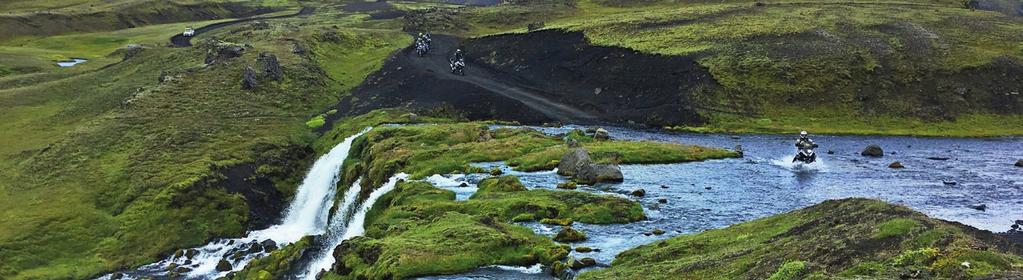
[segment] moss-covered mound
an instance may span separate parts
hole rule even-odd
[[[525,191],[526,189],[516,176],[503,176],[501,177],[494,177],[485,179],[479,182],[477,191],[473,196],[473,198],[486,195],[490,193],[503,193],[510,192]]]
[[[376,128],[354,142],[352,152],[344,168],[344,181],[349,184],[361,176],[364,189],[370,191],[373,186],[379,186],[392,174],[399,172],[410,173],[413,180],[432,175],[459,172],[482,172],[468,164],[475,162],[505,161],[516,169],[524,171],[549,170],[556,167],[560,158],[569,150],[561,137],[547,135],[531,129],[499,128],[492,129],[485,123],[473,122],[451,123],[380,127]],[[617,141],[596,141],[579,130],[565,136],[574,139],[589,150],[594,161],[604,164],[615,160],[624,164],[685,162],[690,161],[735,157],[737,152],[722,149],[672,143]],[[352,128],[348,126],[340,126],[327,133],[319,146],[328,147],[343,138],[335,135],[349,135]],[[362,116],[345,122],[365,123]],[[374,114],[366,115],[372,119]]]
[[[626,251],[618,255],[611,268],[581,274],[579,279],[816,279],[843,278],[896,279],[906,277],[954,279],[965,279],[986,276],[1004,277],[1011,279],[1023,277],[1023,247],[986,232],[956,223],[933,219],[904,207],[866,199],[844,199],[827,201],[804,209],[697,234],[677,237]]]

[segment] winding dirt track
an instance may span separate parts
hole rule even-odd
[[[188,47],[192,46],[190,41],[193,37],[210,31],[229,26],[241,23],[259,20],[265,20],[285,18],[300,16],[310,15],[315,12],[315,8],[311,7],[303,7],[299,12],[289,15],[285,15],[265,17],[250,17],[224,22],[212,24],[195,29],[195,33],[192,37],[187,37],[180,33],[170,38],[171,44],[176,47]]]
[[[406,57],[400,59],[408,61],[410,66],[421,68],[425,70],[437,73],[444,78],[436,82],[444,82],[444,80],[453,80],[472,84],[491,92],[522,102],[526,106],[545,115],[550,118],[564,123],[587,124],[597,124],[605,122],[598,117],[576,108],[544,97],[541,91],[526,86],[508,77],[501,76],[494,71],[471,61],[467,61],[466,74],[461,76],[450,73],[449,57],[457,47],[458,43],[456,39],[451,37],[438,35],[433,38],[432,48],[430,54],[424,57],[418,57],[414,51],[403,51],[398,55]]]

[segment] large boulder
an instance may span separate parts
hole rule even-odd
[[[221,272],[234,270],[233,269],[233,267],[231,263],[226,260],[222,259],[223,260],[220,260],[216,266],[216,270]]]
[[[607,182],[615,183],[624,181],[624,176],[619,166],[614,164],[598,164],[590,163],[581,168],[573,177],[574,180],[581,183],[590,185],[598,183]]]
[[[263,67],[263,75],[267,78],[275,81],[279,81],[284,77],[283,70],[277,58],[274,54],[266,53],[261,53],[258,58]]]
[[[865,148],[861,153],[862,156],[879,157],[883,157],[884,153],[883,149],[878,145],[874,144],[872,144],[865,147]]]
[[[206,64],[210,64],[219,61],[240,57],[243,55],[246,49],[244,45],[213,40],[208,40],[203,43],[203,45],[207,50],[206,56],[204,61]]]
[[[564,176],[572,176],[576,174],[578,170],[587,165],[593,163],[586,149],[581,147],[579,148],[575,148],[571,150],[562,157],[557,168],[558,168],[558,174]]]
[[[242,78],[241,85],[243,89],[250,90],[258,88],[259,84],[258,74],[256,73],[254,69],[250,67],[246,67],[246,68],[243,72]]]
[[[602,128],[598,128],[594,133],[594,139],[603,141],[604,140],[610,140],[610,136],[608,131]]]

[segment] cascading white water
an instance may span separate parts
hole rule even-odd
[[[324,245],[305,271],[301,278],[309,280],[315,280],[318,273],[324,270],[328,270],[335,260],[332,254],[334,249],[343,241],[364,234],[365,230],[364,225],[367,213],[380,197],[393,190],[399,181],[407,179],[409,175],[404,173],[400,173],[393,176],[382,186],[376,189],[360,204],[348,203],[350,201],[355,201],[361,188],[354,184],[346,194],[342,207],[338,209],[328,228],[327,239],[323,243]],[[353,200],[348,200],[349,196],[354,188]],[[343,208],[345,212],[343,216],[341,212]]]
[[[285,218],[279,224],[266,229],[252,232],[243,238],[219,240],[198,248],[193,249],[196,254],[190,258],[186,256],[171,257],[156,263],[143,266],[133,271],[124,272],[125,277],[129,279],[145,276],[165,276],[169,273],[166,268],[172,263],[181,268],[188,268],[181,274],[190,279],[215,279],[225,275],[230,271],[218,271],[217,266],[222,260],[228,260],[232,266],[231,272],[240,270],[252,260],[267,255],[261,251],[257,252],[247,251],[256,242],[271,240],[280,246],[293,243],[305,236],[325,233],[328,216],[336,195],[336,187],[343,162],[347,159],[354,140],[372,129],[368,127],[362,131],[347,138],[318,159],[309,170],[292,202],[284,213]],[[238,258],[229,258],[236,252],[245,252]],[[349,199],[346,193],[346,201],[355,201],[357,197]],[[109,274],[98,279],[110,279]]]

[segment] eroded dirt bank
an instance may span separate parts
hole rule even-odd
[[[622,48],[600,47],[589,44],[581,33],[557,31],[543,31],[534,33],[493,36],[463,41],[450,37],[436,36],[432,53],[426,57],[417,57],[410,47],[392,57],[382,70],[368,78],[351,96],[342,100],[339,109],[352,115],[364,113],[376,108],[405,106],[421,110],[453,109],[472,119],[498,119],[532,123],[555,121],[579,123],[633,123],[654,126],[685,124],[698,124],[703,122],[689,101],[691,93],[699,88],[717,86],[707,71],[688,57],[649,55]],[[466,77],[448,73],[447,57],[459,46],[466,51],[469,66]]]

